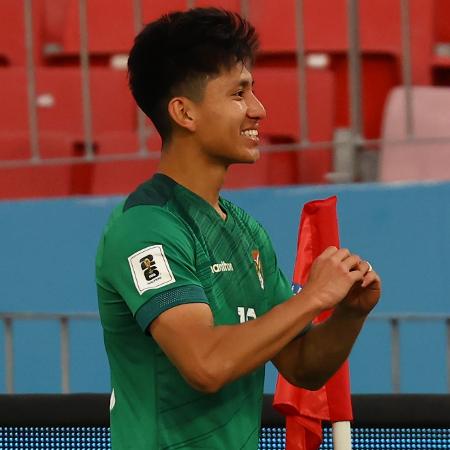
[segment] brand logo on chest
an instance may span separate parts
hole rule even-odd
[[[223,261],[222,262],[211,265],[210,268],[212,273],[227,272],[235,271],[234,270],[232,263],[228,263]]]

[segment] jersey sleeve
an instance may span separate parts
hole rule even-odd
[[[163,312],[177,305],[188,303],[209,303],[204,290],[196,274],[195,242],[186,225],[170,212],[158,207],[140,206],[131,209],[106,233],[104,239],[101,265],[102,277],[124,300],[141,328],[145,331],[153,320]]]

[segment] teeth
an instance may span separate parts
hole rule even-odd
[[[241,135],[243,135],[249,137],[257,137],[258,135],[258,130],[254,129],[250,129],[252,130],[247,130],[241,131]]]

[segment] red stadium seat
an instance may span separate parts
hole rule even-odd
[[[242,12],[242,0],[195,0],[195,7],[211,7],[222,8],[227,10],[234,11],[240,13]]]
[[[433,72],[433,84],[438,85],[450,85],[450,3],[446,0],[434,0],[435,5],[434,16],[434,37]]]
[[[301,140],[300,129],[299,92],[298,73],[295,66],[255,66],[253,73],[255,84],[255,92],[267,110],[267,117],[261,124],[261,134],[274,144],[287,144]],[[331,156],[331,149],[327,148],[321,149],[301,150],[293,151],[278,152],[269,155],[272,161],[270,173],[267,179],[269,184],[287,184],[324,182],[326,173],[330,172]],[[307,78],[308,137],[311,142],[331,142],[333,137],[333,120],[334,86],[333,74],[330,70],[308,69]]]
[[[42,38],[44,42],[43,49],[44,57],[51,57],[60,54],[63,49],[64,32],[66,25],[68,10],[71,0],[59,0],[55,2],[54,0],[44,0],[44,11],[42,23]]]
[[[83,143],[84,139],[82,104],[81,73],[77,68],[64,68],[58,69],[41,69],[38,74],[38,93],[40,97],[48,96],[53,102],[48,108],[40,107],[39,118],[39,124],[42,131],[61,131],[71,136],[74,142]],[[136,110],[127,86],[126,72],[116,71],[104,68],[90,68],[90,83],[93,135],[94,141],[108,133],[130,133],[134,131]],[[103,153],[109,149],[102,149]]]
[[[116,0],[112,3],[108,0],[89,0],[87,9],[88,31],[89,37],[88,42],[89,54],[106,57],[116,54],[128,53],[133,43],[134,37],[137,33],[134,16],[133,3],[129,0]],[[61,56],[77,56],[80,51],[80,37],[79,0],[69,0],[64,29],[63,46]],[[168,1],[142,0],[142,22],[146,23],[157,18],[164,13],[175,10],[182,10],[186,8],[186,0],[172,0]]]
[[[304,33],[305,49],[307,53],[324,52],[330,54],[346,54],[349,46],[348,39],[347,0],[304,0]],[[384,0],[360,0],[359,23],[361,52],[368,53],[392,54],[398,57],[402,55],[400,10],[400,1]],[[268,0],[250,0],[250,19],[259,31],[263,53],[294,53],[296,49],[296,15],[295,0],[279,0],[275,2]],[[433,1],[428,0],[410,0],[412,62],[414,83],[430,84],[430,54],[431,50]]]
[[[108,0],[89,0],[87,4],[88,28],[89,37],[88,44],[90,54],[98,57],[108,58],[112,55],[127,53],[131,48],[136,31],[133,4],[131,0],[115,0],[113,4]],[[48,39],[61,43],[59,57],[73,57],[79,55],[80,48],[79,0],[63,0],[68,4],[62,21],[61,7],[57,8],[60,12],[52,12],[47,22],[48,35],[53,37]],[[187,0],[142,0],[142,22],[147,23],[158,18],[165,13],[177,10],[185,10],[188,4]],[[199,7],[212,6],[219,7],[240,12],[241,0],[197,0],[195,4]],[[61,29],[59,36],[57,30],[59,22]]]
[[[81,162],[77,164],[61,164],[41,165],[12,168],[0,168],[0,199],[38,198],[49,197],[58,197],[74,195],[124,195],[132,191],[144,180],[149,178],[157,169],[158,159],[135,159],[137,160],[100,162]]]
[[[443,43],[450,44],[450,3],[446,0],[434,0],[434,42],[439,43]]]
[[[373,54],[367,54],[362,57],[361,64],[362,111],[363,133],[365,138],[372,139],[376,139],[380,136],[382,115],[385,102],[388,94],[393,87],[401,83],[401,79],[400,70],[396,58],[391,55]],[[346,55],[334,55],[331,59],[331,69],[335,77],[335,87],[336,97],[334,105],[335,111],[334,115],[335,119],[334,126],[338,128],[346,128],[350,127],[350,105],[348,71],[348,61]]]
[[[385,182],[396,181],[441,180],[450,180],[450,145],[448,139],[450,135],[449,121],[450,113],[450,87],[414,87],[412,91],[412,108],[414,128],[414,137],[422,139],[432,139],[428,141],[420,142],[404,141],[407,137],[406,130],[405,93],[404,88],[398,87],[392,91],[387,102],[383,122],[383,139],[387,142],[383,144],[380,156],[380,180]],[[433,138],[438,140],[433,142]]]
[[[76,68],[41,68],[36,71],[38,122],[40,133],[41,157],[83,156],[85,143],[83,121],[80,71]],[[93,136],[95,147],[99,153],[133,152],[137,149],[135,133],[136,121],[136,108],[128,90],[125,73],[103,68],[92,68],[90,72]],[[0,153],[3,159],[10,159],[13,150],[17,158],[29,157],[28,129],[27,80],[25,70],[18,68],[0,70],[0,92],[4,107],[0,113]],[[19,137],[12,150],[10,145],[12,133]]]
[[[24,66],[26,62],[25,35],[25,2],[16,0],[1,0],[0,5],[0,16],[1,20],[0,33],[0,65],[9,65]],[[34,58],[36,63],[40,63],[41,59],[41,25],[43,13],[43,0],[36,0],[32,2],[33,31],[34,45]]]
[[[255,83],[254,89],[256,94],[266,108],[267,118],[262,122],[261,129],[263,134],[280,140],[297,141],[301,138],[299,127],[300,122],[299,107],[299,87],[298,72],[296,66],[272,65],[256,65],[252,72]],[[325,69],[308,69],[306,82],[307,88],[307,98],[309,122],[309,137],[312,141],[329,140],[332,136],[333,125],[332,118],[332,103],[334,99],[333,85],[334,81],[332,71]]]
[[[364,136],[368,138],[379,138],[383,105],[390,89],[402,82],[401,58],[402,54],[400,7],[400,1],[382,0],[359,0],[359,19],[362,79],[363,129]],[[329,68],[334,74],[334,89],[336,94],[334,127],[350,127],[348,79],[348,35],[347,0],[304,0],[304,41],[306,55],[323,54],[329,58]],[[295,0],[281,0],[274,2],[267,0],[251,0],[250,5],[250,18],[255,24],[261,35],[262,47],[262,59],[280,57],[295,65],[296,39]],[[415,84],[431,84],[431,52],[432,2],[428,0],[410,0],[412,63],[412,75]]]

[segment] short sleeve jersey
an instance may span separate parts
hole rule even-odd
[[[188,384],[160,348],[149,332],[150,323],[163,312],[178,305],[189,303],[207,303],[211,309],[215,325],[232,325],[257,318],[292,295],[290,284],[279,270],[271,242],[263,228],[245,212],[230,202],[220,198],[220,206],[226,213],[226,220],[222,219],[211,205],[167,176],[158,174],[143,184],[113,211],[99,244],[96,262],[96,273],[100,315],[111,374],[112,393],[110,418],[113,450],[188,449],[256,449],[258,445],[263,392],[264,366],[210,394],[197,391]]]

